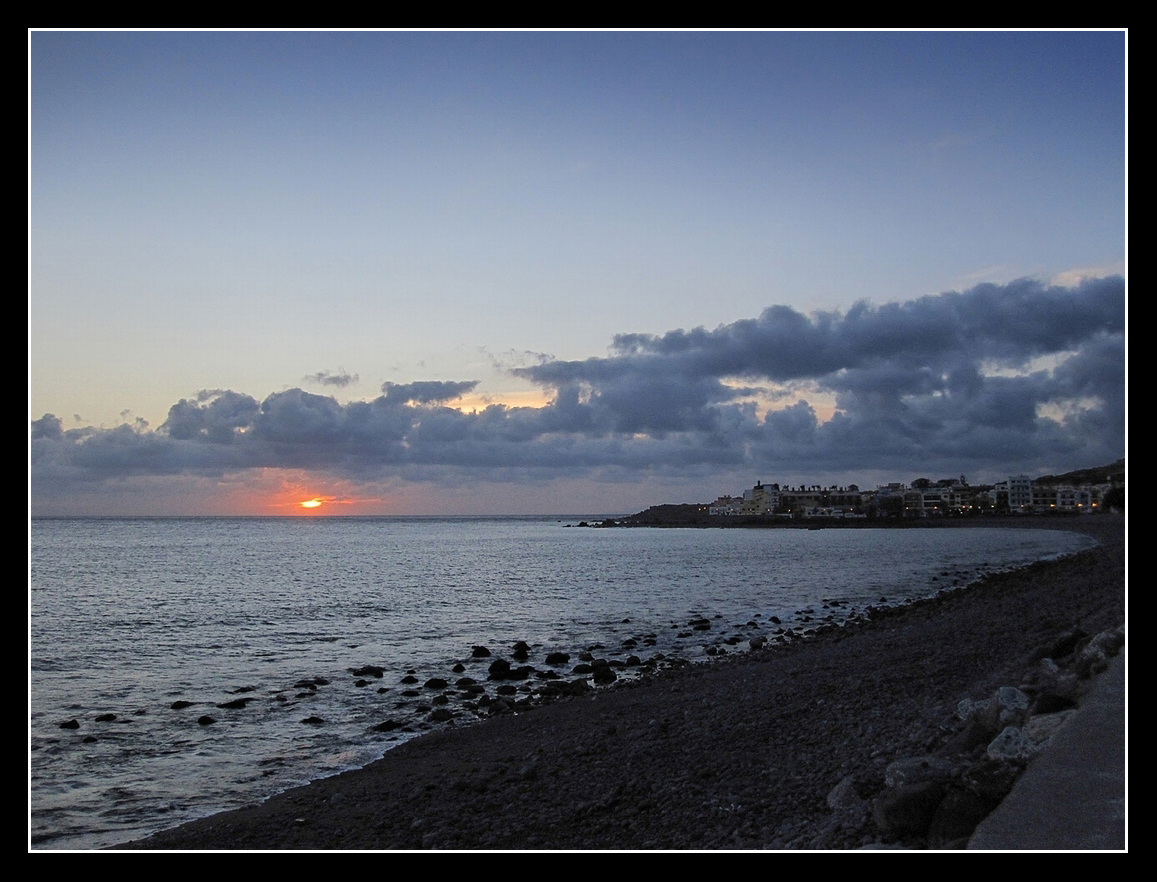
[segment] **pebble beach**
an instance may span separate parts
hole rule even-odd
[[[911,758],[942,757],[947,765],[976,761],[985,748],[970,743],[976,725],[958,714],[961,700],[982,701],[1002,687],[1019,687],[1032,698],[1042,664],[1067,646],[1125,623],[1125,518],[1101,515],[1060,521],[1032,519],[1031,525],[1089,532],[1100,544],[1089,552],[989,576],[966,586],[803,639],[674,670],[519,713],[503,713],[473,725],[433,732],[400,745],[363,769],[313,782],[249,807],[192,822],[119,848],[160,850],[563,849],[821,849],[962,847],[952,831],[935,833],[883,822],[880,807],[894,764]]]

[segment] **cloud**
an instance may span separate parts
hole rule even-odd
[[[446,405],[476,388],[476,381],[384,383],[377,399],[345,403],[293,388],[258,399],[232,390],[206,390],[173,405],[163,426],[66,429],[49,413],[31,423],[34,495],[43,489],[147,475],[227,476],[249,469],[303,469],[361,481],[391,478],[456,481],[472,477],[519,479],[530,474],[638,476],[729,469],[765,475],[846,473],[850,481],[868,471],[961,473],[1057,470],[1109,461],[1125,454],[1125,281],[1118,275],[1057,287],[1026,279],[878,306],[860,301],[845,312],[801,313],[787,306],[770,307],[759,316],[715,328],[616,336],[609,356],[578,361],[543,360],[510,371],[548,390],[552,399],[543,407],[509,407],[498,403],[469,413]],[[831,419],[821,420],[801,387],[836,403]],[[756,407],[752,395],[773,403],[770,410]],[[1039,368],[1046,355],[1056,366]]]
[[[303,377],[302,382],[340,388],[358,384],[359,378],[358,374],[351,375],[342,368],[336,374],[328,371],[323,371]]]
[[[446,382],[440,381],[419,381],[407,384],[384,383],[381,388],[382,393],[390,402],[398,404],[415,403],[422,404],[441,403],[453,400],[473,390],[478,385],[477,381]]]

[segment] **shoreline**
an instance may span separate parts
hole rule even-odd
[[[211,816],[114,849],[350,849],[853,848],[876,842],[868,828],[834,829],[824,797],[847,775],[873,779],[892,759],[929,752],[951,735],[954,705],[963,698],[984,699],[996,686],[1015,684],[1035,651],[1057,633],[1078,624],[1091,633],[1124,622],[1125,518],[1101,514],[1082,519],[1020,524],[1090,533],[1101,544],[1077,555],[987,577],[968,586],[883,612],[871,620],[781,647],[735,655],[521,713],[427,734],[393,748],[370,766],[287,791],[257,805]]]

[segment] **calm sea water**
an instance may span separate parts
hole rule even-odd
[[[1075,533],[1024,529],[798,530],[565,529],[578,519],[249,519],[35,520],[31,526],[30,635],[30,833],[36,848],[91,848],[121,842],[371,761],[409,734],[370,731],[381,721],[395,719],[417,733],[428,727],[429,695],[406,698],[402,676],[458,678],[451,666],[462,661],[471,677],[485,681],[487,661],[470,660],[472,646],[485,645],[504,657],[519,639],[532,645],[530,663],[543,670],[547,651],[578,652],[599,644],[599,656],[655,655],[699,659],[718,651],[743,651],[750,636],[773,633],[772,615],[798,628],[804,616],[843,615],[880,601],[901,602],[1001,569],[1087,548],[1092,540]],[[361,687],[349,670],[367,664],[386,669]],[[713,621],[710,632],[688,632],[688,621],[701,616]],[[219,709],[220,704],[245,695],[254,699],[243,709]],[[307,677],[328,680],[314,691],[294,685]],[[824,599],[847,602],[837,614],[823,608]],[[477,718],[465,710],[453,725]],[[199,726],[204,713],[218,722]]]

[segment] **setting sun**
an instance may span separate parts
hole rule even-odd
[[[322,500],[318,498],[314,498],[301,503],[301,507],[311,509],[319,507],[322,505]]]

